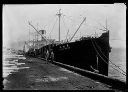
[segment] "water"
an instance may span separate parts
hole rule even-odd
[[[119,68],[116,68],[116,67],[109,62],[109,74],[107,74],[111,77],[121,80],[126,82],[126,76],[120,73],[124,73],[119,69],[122,69],[125,73],[126,75],[126,48],[113,48],[110,54],[109,53],[109,58],[112,62],[112,63],[116,64]],[[113,69],[112,66],[114,66],[114,68],[118,69],[117,70]],[[118,72],[119,71],[121,72]]]

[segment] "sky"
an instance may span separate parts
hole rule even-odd
[[[74,39],[74,40],[80,37],[81,36],[91,35],[95,33],[99,34],[103,32],[102,31],[98,29],[104,29],[103,26],[105,27],[106,25],[106,19],[107,21],[107,27],[110,31],[110,45],[113,47],[125,47],[126,49],[126,5],[122,3],[116,3],[114,4],[87,4],[36,4],[22,4],[7,4],[3,5],[3,19],[2,17],[3,25],[3,31],[2,29],[3,35],[3,45],[7,47],[12,47],[17,49],[22,48],[23,48],[23,43],[29,39],[29,31],[29,29],[31,33],[36,31],[29,25],[28,26],[28,21],[30,21],[35,27],[39,29],[39,30],[44,29],[46,30],[46,37],[50,37],[54,39],[58,40],[58,16],[56,15],[58,12],[60,8],[61,10],[62,15],[61,18],[61,40],[67,39],[66,38],[66,34],[69,29],[69,33],[68,37],[71,37],[77,29],[85,16],[86,20],[81,27],[77,33]],[[31,35],[30,39],[32,39]]]

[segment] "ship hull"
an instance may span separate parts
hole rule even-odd
[[[41,48],[34,51],[32,52],[35,53],[31,55],[38,57],[40,57],[39,56],[48,60],[48,61],[52,61],[52,60],[66,64],[80,68],[91,71],[96,72],[97,69],[98,73],[108,76],[108,72],[109,56],[110,49],[109,42],[109,32],[105,32],[107,33],[103,33],[100,37],[96,38],[83,39],[75,42],[73,42],[62,44],[58,44],[60,45],[53,44],[47,45]]]

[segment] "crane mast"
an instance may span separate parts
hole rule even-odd
[[[60,41],[60,19],[62,14],[61,11],[60,13],[61,9],[59,9],[59,13],[55,15],[57,15],[59,19],[59,43]]]

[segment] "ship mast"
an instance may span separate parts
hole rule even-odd
[[[60,11],[62,10],[60,9],[59,8],[59,13],[55,15],[57,15],[59,19],[59,43],[60,41],[60,18],[62,14]]]

